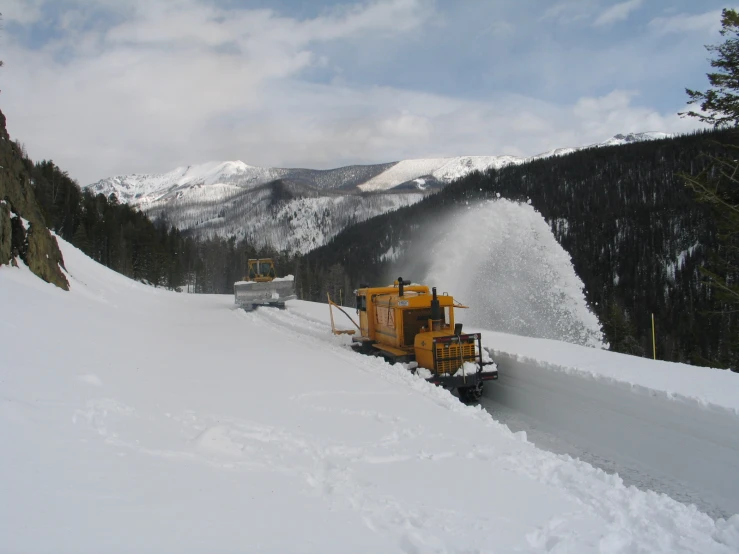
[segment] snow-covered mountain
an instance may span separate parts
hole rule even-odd
[[[305,252],[323,244],[348,225],[420,201],[423,196],[475,171],[483,171],[542,158],[563,155],[586,148],[617,145],[670,137],[664,133],[634,133],[626,135],[617,135],[601,143],[582,147],[556,149],[527,158],[512,156],[465,156],[446,158],[416,159],[373,165],[360,165],[324,170],[255,167],[240,161],[213,162],[178,168],[164,174],[134,174],[106,178],[87,187],[94,192],[117,197],[118,201],[136,206],[153,218],[164,217],[168,223],[201,237],[251,237],[256,244],[294,252]]]
[[[172,200],[216,200],[226,198],[240,191],[251,189],[279,179],[308,186],[317,190],[343,190],[347,191],[381,173],[394,164],[381,164],[361,166],[350,166],[327,170],[268,168],[251,166],[240,161],[227,161],[225,162],[213,162],[178,168],[163,174],[134,174],[107,178],[90,185],[92,191],[106,195],[114,194],[120,202],[139,206],[144,209],[152,202]]]
[[[284,251],[305,253],[324,244],[347,226],[419,201],[425,196],[422,191],[380,194],[352,194],[329,190],[322,191],[294,182],[278,180],[251,188],[232,187],[227,195],[218,196],[227,185],[204,186],[200,185],[189,187],[175,196],[155,200],[139,206],[153,219],[163,218],[170,224],[203,238],[224,237],[248,238],[252,245],[269,247]]]
[[[280,179],[304,184],[319,190],[336,189],[348,192],[386,191],[400,187],[426,190],[430,184],[443,185],[475,171],[480,171],[557,155],[563,155],[582,149],[603,146],[621,145],[640,141],[670,138],[670,134],[656,132],[619,134],[601,143],[581,147],[559,148],[530,157],[504,156],[465,156],[445,158],[414,159],[375,165],[348,166],[335,169],[322,170],[255,167],[240,161],[213,162],[177,168],[164,174],[132,174],[106,178],[87,186],[93,191],[107,195],[113,194],[122,202],[144,207],[151,202],[173,199],[214,200],[225,198],[241,190],[252,188]],[[202,190],[206,187],[213,188],[207,194]]]
[[[660,132],[647,132],[645,133],[629,133],[625,135],[621,134],[618,134],[611,138],[599,144],[598,146],[608,146],[621,145],[650,140],[659,140],[669,138],[673,135]]]

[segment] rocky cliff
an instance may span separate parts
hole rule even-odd
[[[6,129],[6,118],[0,110],[0,264],[17,264],[18,257],[39,277],[65,290],[69,290],[69,284],[62,270],[64,262],[56,240],[48,230],[34,193],[27,166],[30,162],[24,158],[18,146],[11,141]]]

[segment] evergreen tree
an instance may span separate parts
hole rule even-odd
[[[739,61],[739,13],[730,9],[723,9],[722,14],[722,24],[721,35],[728,38],[721,44],[705,46],[708,51],[716,53],[716,57],[709,62],[718,71],[707,74],[711,87],[704,92],[689,89],[685,89],[690,99],[689,104],[699,104],[703,113],[692,111],[681,114],[697,118],[718,128],[726,126],[735,127],[739,124]]]
[[[739,161],[739,146],[727,145],[723,154],[712,156],[710,166],[696,175],[686,174],[681,175],[687,186],[693,190],[698,200],[712,207],[718,231],[718,247],[711,253],[708,266],[700,269],[715,291],[721,313],[732,313],[739,310]],[[702,114],[691,110],[685,114],[717,127],[729,127],[735,130],[739,125],[739,14],[734,10],[724,9],[722,13],[722,28],[720,32],[725,39],[722,44],[706,47],[709,52],[716,53],[710,64],[718,70],[707,74],[711,88],[704,92],[686,89],[691,104],[700,104]],[[739,351],[739,322],[734,318],[729,346],[725,345],[719,364],[736,368],[739,355],[726,353]]]

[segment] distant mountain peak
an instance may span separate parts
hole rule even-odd
[[[651,140],[659,140],[673,137],[675,135],[661,132],[643,132],[639,133],[617,134],[596,146],[605,146],[620,145]]]

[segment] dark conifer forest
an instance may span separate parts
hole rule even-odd
[[[544,216],[558,241],[570,253],[576,271],[584,282],[588,302],[601,321],[612,350],[651,357],[651,313],[659,324],[658,359],[736,368],[736,316],[713,293],[700,270],[717,246],[716,228],[709,207],[698,202],[678,174],[696,175],[711,165],[709,155],[723,154],[727,145],[739,142],[731,131],[716,131],[621,146],[596,148],[468,176],[419,203],[347,228],[328,244],[303,256],[289,257],[278,252],[258,251],[246,242],[220,238],[197,240],[159,220],[151,221],[140,212],[111,198],[85,191],[51,161],[36,163],[26,160],[36,193],[50,228],[102,264],[132,278],[175,290],[184,288],[197,293],[232,293],[233,282],[242,278],[248,257],[273,256],[282,272],[295,274],[297,292],[302,299],[325,302],[327,292],[338,299],[363,283],[389,283],[402,263],[382,260],[389,248],[413,243],[424,225],[460,203],[499,197],[529,202]]]

